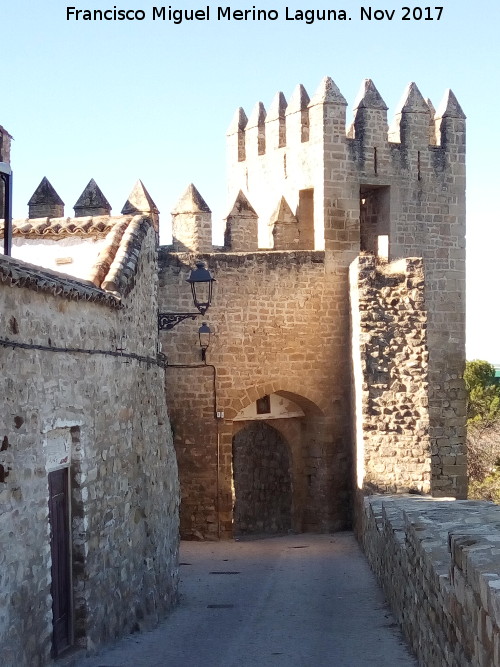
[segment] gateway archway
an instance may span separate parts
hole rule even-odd
[[[232,530],[235,535],[245,534],[316,531],[324,530],[328,526],[330,507],[334,496],[333,481],[331,430],[320,408],[308,398],[292,392],[279,389],[271,394],[257,394],[258,398],[245,404],[233,418],[231,457],[232,503]]]
[[[291,458],[288,445],[281,433],[264,421],[254,421],[242,428],[233,438],[233,472],[235,505],[234,503],[233,526],[235,535],[264,533],[275,534],[288,532],[292,526],[292,495]]]

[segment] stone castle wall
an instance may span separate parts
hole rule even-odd
[[[232,440],[242,423],[232,420],[264,394],[281,393],[303,408],[305,415],[300,421],[300,435],[284,431],[291,458],[293,496],[292,525],[294,530],[331,530],[350,525],[353,477],[364,492],[430,492],[431,448],[429,433],[427,321],[422,260],[408,259],[390,264],[380,262],[372,255],[364,254],[351,266],[351,294],[354,376],[350,356],[348,305],[344,293],[345,269],[335,270],[330,252],[308,251],[260,251],[253,254],[218,252],[201,256],[216,279],[213,304],[205,317],[213,332],[205,366],[201,360],[197,331],[201,321],[186,320],[160,337],[168,359],[167,390],[181,479],[181,535],[196,538],[232,535],[235,500]],[[190,312],[191,295],[186,281],[196,256],[160,250],[160,312]],[[281,428],[291,420],[269,420],[269,425]]]
[[[431,458],[429,424],[427,326],[422,259],[400,260],[392,264],[378,262],[374,255],[362,255],[351,265],[351,317],[354,394],[356,471],[357,487],[367,493],[430,493]]]
[[[295,530],[332,530],[348,525],[350,518],[351,449],[349,426],[349,357],[344,352],[348,323],[348,304],[343,294],[343,276],[330,266],[324,252],[304,251],[268,252],[246,254],[219,252],[196,257],[205,261],[216,279],[213,303],[205,318],[186,320],[171,330],[160,333],[163,350],[168,359],[166,386],[181,479],[181,532],[186,537],[231,536],[233,515],[232,462],[232,439],[236,429],[232,420],[245,408],[266,394],[278,393],[290,398],[303,409],[301,448],[296,448],[293,460],[296,493],[293,526]],[[191,312],[193,308],[187,279],[195,256],[160,249],[159,312]],[[208,368],[202,365],[197,331],[202,319],[207,319],[213,332],[207,355]],[[224,418],[216,419],[215,412],[224,412]]]
[[[398,106],[390,129],[387,118],[387,106],[371,80],[365,80],[355,103],[353,123],[346,129],[346,101],[333,81],[326,77],[310,99],[302,85],[296,88],[288,104],[281,93],[275,97],[268,111],[259,102],[248,119],[242,109],[238,111],[227,132],[229,206],[241,190],[251,203],[259,219],[262,239],[268,236],[268,224],[273,221],[273,213],[283,196],[297,220],[300,238],[309,238],[308,247],[330,251],[335,269],[347,268],[361,251],[378,253],[381,240],[386,239],[389,259],[421,257],[424,263],[426,309],[428,313],[427,341],[429,356],[429,431],[432,455],[431,489],[434,495],[466,497],[465,442],[465,391],[462,378],[465,356],[465,116],[452,92],[448,90],[436,112],[414,84],[409,84]],[[348,299],[348,284],[346,271],[343,298]]]
[[[398,496],[371,496],[360,501],[363,505],[359,515],[359,537],[366,555],[382,586],[396,618],[402,627],[421,664],[427,667],[498,667],[500,663],[500,583],[498,554],[500,509],[491,503],[464,501],[449,502]]]
[[[3,259],[0,263],[1,336],[6,408],[0,418],[0,499],[7,510],[1,513],[0,626],[2,656],[21,665],[44,664],[49,658],[52,629],[47,475],[53,442],[66,438],[71,457],[74,624],[75,644],[88,648],[156,620],[175,600],[178,513],[176,466],[163,394],[166,387],[181,483],[181,532],[186,538],[230,538],[236,528],[327,531],[348,527],[355,499],[358,503],[357,519],[366,550],[416,643],[426,664],[492,664],[498,654],[493,588],[462,548],[472,545],[452,539],[453,565],[450,587],[443,579],[442,561],[428,564],[417,528],[409,520],[403,547],[401,524],[379,516],[373,498],[364,513],[352,483],[364,492],[411,491],[462,497],[466,494],[464,364],[465,115],[450,91],[436,113],[412,83],[403,97],[389,131],[386,105],[371,81],[365,81],[355,105],[353,125],[346,129],[346,101],[332,80],[326,77],[311,99],[300,85],[288,102],[278,93],[267,113],[259,102],[248,119],[240,108],[228,132],[229,211],[223,252],[211,245],[211,209],[191,184],[173,212],[174,246],[160,250],[158,302],[156,292],[154,232],[147,237],[132,291],[119,303],[112,294]],[[278,430],[288,450],[265,460],[269,468],[279,459],[282,477],[264,472],[260,483],[290,494],[290,510],[281,505],[269,527],[256,516],[238,516],[238,483],[250,490],[252,512],[264,501],[244,479],[253,456],[233,457],[234,437],[244,439],[246,409],[264,396],[287,398],[304,414],[260,421],[259,430]],[[157,362],[156,305],[162,313],[193,311],[187,276],[198,259],[205,261],[217,280],[213,303],[205,318],[213,333],[205,364],[201,357],[197,333],[201,320],[188,319],[159,335],[168,363],[165,373]],[[98,259],[95,283],[117,293],[134,266],[120,250],[111,281],[101,282],[110,266]],[[91,181],[75,206],[78,214],[110,217],[108,200],[90,211],[82,203],[98,187]],[[144,357],[55,352],[55,347],[124,351]],[[126,205],[121,213],[158,212],[149,199],[146,209]],[[433,546],[439,540],[429,527],[435,516],[422,521]],[[420,620],[415,631],[404,609]],[[383,266],[373,258],[385,254],[391,263]],[[6,341],[24,342],[28,347],[9,347]]]
[[[51,464],[50,444],[62,436],[69,439],[71,494],[72,585],[74,613],[74,644],[90,650],[127,632],[149,626],[163,616],[176,600],[178,531],[178,491],[177,470],[164,394],[164,370],[156,364],[157,332],[151,323],[156,321],[156,254],[154,233],[151,227],[142,248],[132,291],[120,301],[89,285],[0,256],[1,357],[3,409],[0,418],[0,541],[0,653],[5,664],[42,665],[49,663],[52,633],[50,533],[48,515],[48,474]],[[114,352],[116,356],[52,351],[56,348],[76,348]],[[151,359],[150,363],[121,355],[119,350]],[[27,344],[28,348],[10,347],[4,341]]]

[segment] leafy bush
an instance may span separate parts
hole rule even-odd
[[[468,434],[467,438],[468,454],[469,498],[492,501],[500,504],[500,388],[494,384],[495,380],[494,367],[486,361],[475,360],[467,362],[464,377],[468,395],[467,400],[467,418]]]
[[[495,371],[493,365],[488,362],[479,360],[475,360],[466,362],[466,368],[464,374],[464,379],[467,391],[467,412],[468,424],[480,424],[484,426],[488,426],[494,424],[500,417],[500,387],[495,384]]]
[[[496,469],[493,473],[483,478],[481,481],[477,480],[470,480],[469,483],[468,495],[469,499],[482,500],[486,500],[491,501],[497,504],[500,504],[500,471]]]
[[[500,464],[500,421],[487,425],[481,423],[476,421],[468,424],[468,436],[467,440],[468,452],[468,471],[469,479],[475,481],[483,479],[494,472],[496,467]]]

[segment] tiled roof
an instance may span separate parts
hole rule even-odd
[[[125,229],[119,244],[116,249],[109,271],[101,283],[101,287],[106,290],[114,292],[118,292],[121,296],[126,296],[134,284],[138,260],[143,241],[152,223],[149,216],[138,215],[133,217]]]
[[[112,216],[104,215],[95,217],[63,218],[48,218],[22,219],[14,220],[12,224],[12,233],[13,237],[35,238],[40,237],[57,239],[67,237],[98,238],[104,238],[118,221],[130,221],[133,216]],[[0,219],[0,238],[3,238],[4,230],[4,221]]]
[[[89,278],[94,284],[106,290],[123,296],[127,294],[133,286],[138,259],[144,237],[152,223],[150,217],[145,215],[138,215],[134,216],[124,216],[113,218],[116,222],[106,237],[106,242],[91,270]]]
[[[135,273],[142,244],[149,228],[153,227],[151,216],[144,214],[139,215],[103,216],[92,218],[53,218],[18,220],[13,222],[13,236],[31,239],[42,238],[61,239],[70,237],[91,238],[106,238],[105,243],[89,273],[88,282],[74,278],[70,278],[44,268],[38,267],[22,262],[18,262],[19,266],[29,267],[30,271],[21,281],[13,281],[10,272],[0,281],[27,286],[45,284],[46,278],[39,282],[27,278],[34,272],[38,275],[45,274],[70,281],[71,287],[58,292],[67,295],[80,284],[86,295],[90,289],[111,299],[110,304],[114,304],[119,298],[128,294],[135,281]],[[0,255],[1,259],[6,261],[9,266],[14,266],[17,261]],[[0,238],[3,237],[3,221],[0,220]],[[107,300],[96,297],[92,300]]]

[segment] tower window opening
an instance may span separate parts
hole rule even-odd
[[[360,251],[371,253],[382,258],[388,259],[390,243],[390,190],[389,186],[371,186],[367,185],[360,188]]]
[[[256,403],[256,410],[257,414],[268,414],[271,412],[270,395],[265,395],[257,400]]]
[[[299,191],[299,202],[297,214],[299,225],[299,248],[307,250],[314,249],[315,245],[314,236],[314,189],[309,189]]]
[[[301,111],[301,142],[303,143],[309,141],[310,128],[309,117],[309,110],[306,108]]]

